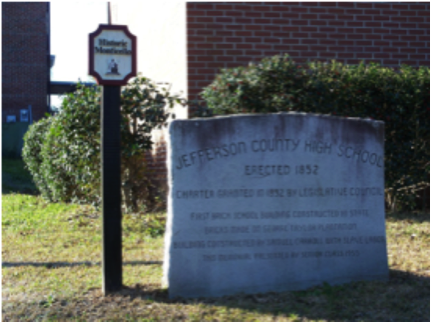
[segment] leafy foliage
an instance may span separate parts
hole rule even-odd
[[[149,172],[146,161],[146,152],[151,150],[153,143],[151,139],[151,134],[154,129],[162,129],[167,123],[169,117],[175,118],[175,115],[169,112],[169,109],[173,108],[175,104],[184,104],[184,100],[175,95],[171,96],[167,89],[163,88],[157,88],[148,78],[136,78],[123,88],[121,98],[122,113],[121,134],[122,179],[123,191],[123,199],[127,208],[135,211],[139,209],[138,201],[146,201],[147,205],[151,207],[157,203],[156,198],[153,193],[153,186],[148,176]]]
[[[39,176],[40,180],[35,180],[37,186],[45,192],[44,196],[53,201],[69,201],[97,205],[101,203],[100,188],[101,177],[100,166],[100,111],[101,89],[95,86],[90,88],[79,84],[75,92],[66,96],[62,104],[60,112],[55,116],[49,118],[49,125],[42,129],[39,122],[33,125],[25,139],[24,150],[29,152],[37,145],[37,149],[30,155],[37,159],[30,164],[26,162],[33,176]],[[139,205],[145,203],[148,207],[155,198],[151,193],[152,186],[146,163],[146,152],[152,149],[151,130],[163,127],[170,116],[175,117],[167,110],[173,107],[175,103],[182,103],[182,99],[177,96],[173,96],[165,89],[160,89],[147,78],[139,76],[122,89],[121,96],[121,136],[122,190],[124,205],[128,210],[135,211],[139,210]]]
[[[32,175],[34,182],[44,198],[51,199],[51,193],[49,189],[46,181],[41,170],[41,166],[43,161],[43,158],[41,154],[41,149],[46,136],[47,131],[51,124],[52,118],[44,118],[30,126],[28,130],[24,136],[24,143],[22,151],[22,157],[28,169]]]
[[[100,183],[100,89],[96,87],[87,87],[79,85],[76,92],[65,97],[62,104],[62,108],[59,114],[52,118],[51,126],[48,130],[41,151],[43,161],[41,170],[51,193],[52,201],[69,201],[98,204],[99,197],[98,190]]]
[[[287,56],[275,56],[263,60],[258,64],[223,70],[209,86],[204,89],[202,95],[209,107],[217,114],[256,113],[267,113],[289,111],[296,111],[318,113],[349,117],[371,118],[385,121],[385,181],[390,204],[394,206],[396,199],[409,208],[414,207],[415,189],[429,185],[429,145],[430,72],[429,67],[421,67],[417,69],[402,65],[398,71],[375,64],[344,65],[334,61],[330,63],[311,62],[304,67],[296,64]]]

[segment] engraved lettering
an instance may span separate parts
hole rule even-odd
[[[340,145],[341,146],[338,146],[339,151],[337,155],[340,157],[344,155],[345,154],[344,151],[344,146]]]
[[[222,157],[222,155],[221,155],[219,147],[214,147],[213,149],[215,157],[217,158],[218,157]]]
[[[215,159],[212,157],[211,156],[212,151],[211,150],[207,148],[208,149],[205,149],[207,157],[207,158],[209,161]]]
[[[178,158],[179,163],[177,164],[176,168],[178,169],[182,169],[183,168],[183,164],[181,158]]]
[[[202,163],[203,162],[204,152],[203,150],[199,150],[198,153],[200,162]]]
[[[381,168],[383,167],[383,156],[379,156],[378,159],[377,166]]]
[[[258,141],[257,140],[253,140],[255,141],[252,141],[252,150],[255,152],[259,151]]]
[[[233,142],[231,145],[230,143],[229,149],[230,147],[230,152],[232,155],[236,155],[237,153],[237,147]]]
[[[370,155],[368,151],[364,150],[361,155],[361,161],[364,162],[364,163],[368,161],[368,159],[369,155]],[[364,158],[365,155],[365,160]]]
[[[195,164],[196,152],[192,152],[190,155],[192,162],[192,164]]]
[[[227,145],[224,145],[221,147],[224,153],[223,155],[224,157],[229,156],[229,150],[227,149]]]
[[[369,161],[371,165],[374,165],[376,163],[377,159],[377,155],[374,153],[373,152],[370,156],[370,157]]]

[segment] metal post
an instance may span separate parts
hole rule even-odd
[[[105,295],[111,292],[121,290],[122,286],[122,249],[121,210],[121,174],[120,129],[121,116],[120,111],[120,86],[108,86],[103,86],[101,118],[101,147],[102,179],[101,183],[102,201],[103,227],[103,292]]]
[[[108,25],[111,25],[112,23],[111,7],[111,3],[109,1],[108,4]]]

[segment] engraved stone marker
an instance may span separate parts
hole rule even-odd
[[[385,229],[384,196],[384,123],[378,121],[296,113],[220,117],[209,119],[177,120],[172,122],[169,129],[168,165],[170,190],[168,201],[168,215],[165,241],[164,284],[169,287],[170,296],[194,297],[304,289],[324,282],[335,284],[361,280],[387,279],[388,275]]]

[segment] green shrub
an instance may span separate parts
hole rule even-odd
[[[76,92],[67,95],[63,100],[60,113],[53,117],[41,149],[42,164],[41,169],[44,178],[47,183],[54,201],[68,201],[97,204],[100,197],[98,193],[98,187],[100,187],[100,149],[99,145],[100,139],[100,89],[96,87],[86,87],[79,84]]]
[[[385,121],[385,181],[388,200],[393,208],[397,200],[410,209],[414,206],[415,190],[421,187],[429,185],[429,145],[430,72],[429,67],[412,68],[404,65],[398,70],[382,67],[376,64],[349,66],[334,61],[330,63],[312,62],[304,66],[298,65],[287,57],[276,56],[262,60],[259,64],[222,70],[212,83],[203,90],[202,95],[208,106],[215,114],[264,113],[294,111],[328,114],[339,116],[379,119]]]
[[[52,200],[51,194],[42,172],[41,167],[43,160],[41,153],[41,148],[45,139],[47,131],[51,124],[52,118],[44,118],[31,125],[28,130],[24,136],[24,143],[22,151],[22,157],[25,163],[26,167],[32,175],[34,183],[44,198]]]
[[[78,85],[76,92],[67,95],[63,101],[60,111],[57,115],[50,118],[50,126],[37,143],[40,152],[39,167],[37,171],[30,169],[33,175],[38,173],[45,183],[51,200],[100,205],[101,200],[100,191],[101,175],[100,144],[100,88]],[[152,149],[151,131],[164,126],[171,113],[167,110],[177,103],[183,103],[179,96],[173,96],[165,89],[158,89],[148,78],[138,77],[121,89],[121,162],[122,190],[124,207],[133,212],[137,211],[140,205],[145,204],[149,207],[155,197],[151,195],[151,183],[146,163],[145,152]],[[33,131],[27,137],[24,144],[29,150],[31,143],[35,141]]]

